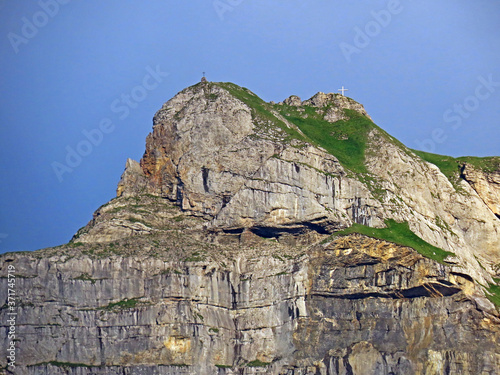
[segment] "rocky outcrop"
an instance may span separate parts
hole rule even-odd
[[[257,374],[295,375],[498,374],[500,329],[498,272],[500,265],[499,173],[464,165],[460,181],[452,181],[433,164],[429,164],[374,124],[361,104],[341,95],[320,93],[305,101],[294,95],[281,103],[265,103],[250,91],[232,84],[203,82],[179,92],[156,113],[141,162],[128,159],[114,199],[97,209],[88,225],[79,230],[69,244],[32,253],[1,254],[0,271],[4,275],[9,264],[16,269],[17,355],[16,374]],[[0,299],[7,300],[8,279],[2,278]],[[0,358],[0,373],[7,373],[5,358]],[[10,344],[6,335],[1,336],[2,348]]]
[[[284,104],[290,106],[297,107],[302,110],[304,106],[309,106],[317,108],[318,113],[320,113],[323,119],[332,123],[341,120],[345,120],[350,118],[344,112],[345,109],[351,109],[371,119],[363,106],[352,99],[339,94],[319,92],[307,100],[301,101],[300,97],[293,95],[283,101],[280,105]]]
[[[486,171],[476,168],[470,164],[464,163],[462,167],[462,174],[466,180],[470,183],[473,188],[492,212],[500,218],[500,170]]]
[[[129,196],[135,196],[139,195],[145,191],[147,184],[144,172],[138,162],[129,158],[126,163],[125,171],[122,175],[117,188],[117,197],[121,197],[122,195]]]

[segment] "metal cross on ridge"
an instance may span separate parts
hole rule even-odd
[[[350,89],[345,89],[343,85],[341,89],[338,89],[338,91],[341,91],[342,96],[346,96],[344,94],[344,92],[349,90]]]

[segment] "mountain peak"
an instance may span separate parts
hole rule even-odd
[[[247,89],[228,83],[204,82],[185,89],[163,105],[153,118],[153,130],[146,140],[146,150],[140,162],[129,159],[117,189],[117,197],[99,208],[88,225],[80,230],[69,244],[33,253],[4,254],[2,263],[23,284],[17,301],[30,301],[31,308],[17,307],[22,313],[16,329],[24,353],[16,363],[19,373],[58,374],[64,373],[257,374],[351,373],[355,374],[436,373],[445,368],[451,373],[493,374],[499,366],[500,244],[500,158],[450,158],[410,150],[373,123],[359,103],[340,95],[319,93],[304,102],[294,95],[280,104],[266,102]]]
[[[454,262],[466,267],[474,278],[485,281],[489,276],[479,263],[493,265],[499,263],[497,250],[500,246],[500,219],[490,210],[492,198],[500,191],[498,186],[488,182],[488,175],[481,175],[470,182],[462,178],[455,183],[437,167],[425,161],[373,123],[360,103],[342,95],[319,93],[304,101],[294,95],[279,103],[267,103],[249,90],[231,83],[204,82],[187,88],[165,103],[154,116],[152,133],[146,138],[146,150],[140,162],[129,160],[116,191],[120,200],[147,194],[165,199],[175,204],[188,216],[201,218],[205,229],[227,233],[245,233],[249,231],[260,236],[278,238],[287,235],[299,236],[308,233],[324,236],[355,225],[371,228],[385,228],[389,219],[399,223],[408,223],[409,232],[448,254],[455,254]],[[78,241],[93,241],[100,236],[95,231],[113,232],[98,214]],[[133,224],[131,232],[148,230]],[[444,257],[426,254],[442,261]],[[115,236],[124,236],[121,228]],[[467,207],[466,214],[461,207]]]

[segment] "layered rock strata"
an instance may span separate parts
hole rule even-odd
[[[229,243],[219,245],[225,252],[224,262],[212,256],[210,249],[197,258],[192,255],[182,260],[169,260],[159,256],[104,254],[106,247],[89,247],[53,250],[39,257],[28,254],[4,255],[5,264],[15,264],[18,274],[19,304],[17,321],[19,356],[16,374],[259,374],[498,374],[500,326],[498,316],[486,312],[469,297],[476,287],[470,277],[423,257],[411,249],[358,235],[337,238],[308,248],[282,245],[248,233],[224,239]],[[231,252],[232,247],[255,248],[251,251]],[[119,243],[116,248],[127,248],[126,243]]]

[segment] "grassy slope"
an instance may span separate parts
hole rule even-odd
[[[352,110],[345,110],[346,114],[350,119],[331,123],[321,118],[316,112],[316,108],[307,106],[304,106],[304,114],[298,112],[295,107],[285,106],[280,106],[281,114],[289,121],[297,126],[308,138],[314,144],[320,146],[336,157],[345,168],[356,173],[368,173],[365,166],[365,153],[368,134],[374,125],[368,118]]]
[[[276,128],[281,134],[281,138],[285,141],[289,141],[292,139],[297,139],[301,141],[308,141],[295,129],[287,127],[286,124],[272,113],[273,107],[268,103],[263,100],[249,90],[238,86],[232,83],[217,83],[216,85],[228,91],[232,95],[246,104],[253,110],[252,115],[261,128],[268,128],[268,130],[273,127],[276,131]]]
[[[462,163],[467,163],[487,173],[500,169],[500,157],[470,157],[472,156],[453,158],[455,157],[441,155],[415,150],[412,151],[424,160],[437,166],[441,171],[456,188],[460,179],[460,171]]]
[[[349,117],[349,120],[342,120],[335,123],[331,123],[323,119],[323,115],[316,112],[317,108],[309,106],[300,107],[305,111],[300,113],[297,107],[282,105],[272,105],[265,102],[249,90],[230,83],[215,83],[221,87],[253,109],[253,116],[261,123],[267,123],[278,128],[282,133],[286,134],[285,141],[296,139],[316,146],[320,146],[339,159],[340,163],[347,169],[357,174],[367,174],[365,163],[365,152],[369,132],[376,127],[391,142],[396,142],[399,146],[405,147],[396,141],[376,125],[368,118],[353,110],[345,110],[345,114]],[[275,116],[273,112],[278,112],[291,123],[295,125],[302,133],[292,128],[287,127],[284,122]]]
[[[414,249],[424,256],[435,260],[441,263],[445,263],[444,259],[449,256],[454,256],[454,253],[443,250],[432,245],[423,240],[410,230],[408,223],[398,223],[390,219],[385,221],[386,225],[386,228],[371,228],[363,225],[357,224],[336,233],[336,235],[342,235],[354,233],[359,233],[368,236],[396,243],[397,244],[410,247]]]
[[[234,96],[241,100],[254,110],[254,116],[262,122],[267,122],[270,126],[275,125],[286,135],[285,140],[296,139],[320,146],[339,159],[340,163],[347,169],[357,174],[368,174],[364,162],[368,133],[374,128],[380,131],[388,142],[395,144],[406,151],[406,147],[392,137],[366,117],[353,110],[344,110],[349,119],[331,123],[323,119],[321,114],[316,113],[317,108],[303,105],[304,112],[299,112],[297,107],[282,105],[272,105],[264,101],[249,90],[230,83],[217,83],[217,85],[227,90]],[[500,169],[500,157],[461,157],[457,158],[420,151],[411,150],[424,160],[436,165],[455,187],[457,186],[460,176],[460,165],[465,162],[488,173]],[[271,111],[276,110],[291,123],[297,126],[305,136],[296,130],[287,127],[284,122],[277,118]]]
[[[500,308],[500,286],[498,285],[493,284],[489,284],[488,288],[484,288],[486,289],[486,296],[492,303],[496,305],[499,310]]]

